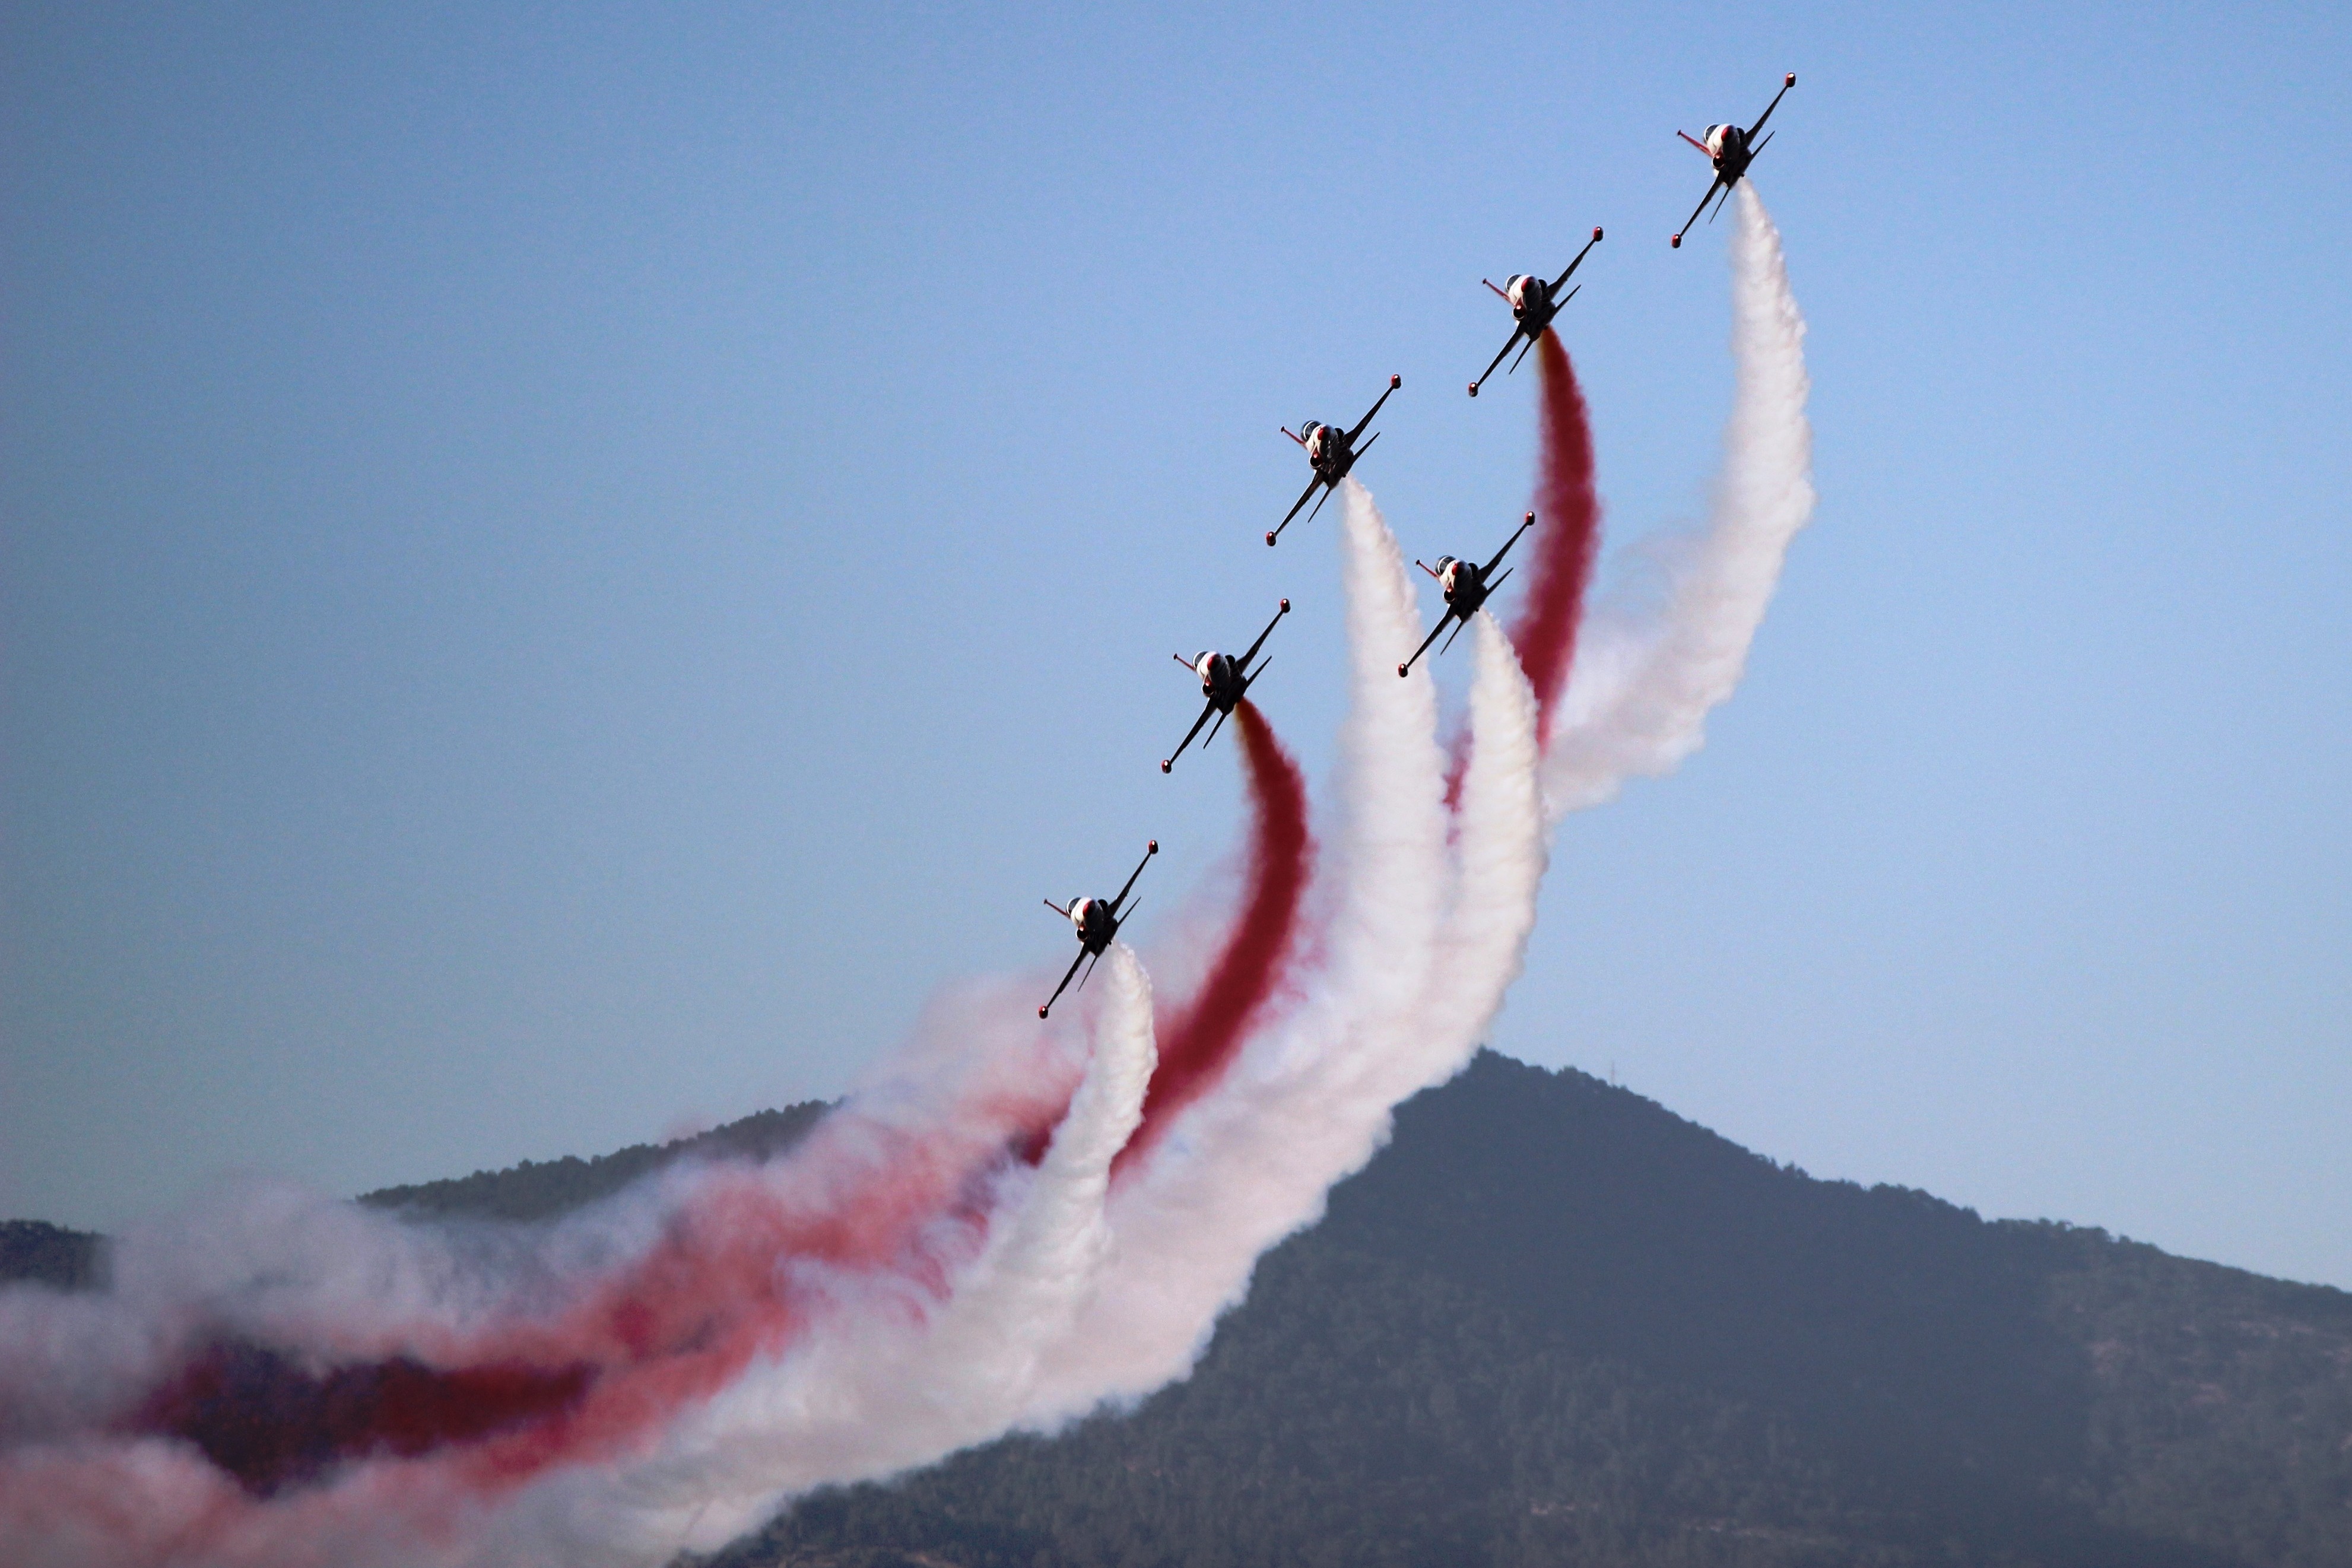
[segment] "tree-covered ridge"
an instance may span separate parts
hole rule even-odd
[[[28,1280],[68,1290],[91,1289],[101,1283],[103,1265],[103,1238],[93,1234],[75,1231],[39,1221],[0,1221],[0,1283]]]
[[[603,1156],[531,1162],[461,1177],[388,1188],[360,1196],[358,1203],[422,1216],[457,1215],[523,1221],[548,1219],[617,1192],[637,1179],[684,1157],[764,1159],[799,1142],[830,1107],[814,1101],[760,1112],[698,1135],[661,1144],[636,1144]],[[34,1282],[68,1290],[96,1288],[103,1282],[105,1237],[37,1221],[0,1221],[0,1283]]]
[[[757,1113],[696,1136],[661,1144],[635,1144],[609,1154],[583,1159],[572,1155],[547,1162],[526,1161],[503,1170],[478,1172],[468,1176],[387,1188],[362,1195],[356,1201],[372,1206],[419,1213],[527,1221],[550,1218],[610,1194],[678,1159],[690,1156],[761,1160],[797,1144],[830,1108],[825,1102],[812,1101]]]
[[[1208,1568],[1211,1564],[1550,1564],[1905,1568],[1978,1563],[2057,1568],[2340,1568],[2352,1562],[2352,1294],[2267,1279],[2063,1224],[1995,1222],[1909,1190],[1813,1181],[1580,1072],[1550,1073],[1484,1053],[1462,1077],[1402,1108],[1393,1143],[1333,1195],[1326,1221],[1267,1255],[1244,1303],[1224,1318],[1194,1375],[1125,1414],[1097,1416],[1056,1438],[1009,1437],[898,1482],[824,1492],[719,1557],[722,1567]],[[804,1135],[825,1108],[803,1104],[680,1142],[371,1194],[365,1201],[415,1214],[542,1218],[602,1196],[682,1154],[768,1154]],[[0,1229],[0,1276],[89,1286],[100,1265],[100,1239],[21,1221]]]
[[[1269,1563],[1916,1564],[2332,1565],[2352,1563],[2352,1296],[2179,1259],[2087,1229],[1983,1220],[1915,1191],[1812,1181],[1580,1073],[1549,1074],[1486,1054],[1462,1078],[1403,1108],[1392,1146],[1334,1194],[1326,1222],[1268,1255],[1246,1302],[1224,1320],[1195,1375],[1124,1417],[1100,1416],[1055,1440],[1008,1438],[892,1485],[824,1493],[722,1556],[724,1565],[1165,1565]]]

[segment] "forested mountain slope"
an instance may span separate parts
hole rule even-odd
[[[1392,1146],[1334,1194],[1326,1222],[1271,1254],[1193,1376],[1123,1418],[1100,1417],[1055,1440],[1007,1439],[896,1484],[822,1495],[722,1559],[731,1568],[760,1564],[1727,1563],[2352,1564],[2352,1296],[2180,1259],[2088,1229],[1983,1220],[1920,1193],[1817,1181],[1750,1154],[1641,1099],[1576,1072],[1549,1074],[1487,1053],[1458,1079],[1404,1106]]]
[[[2265,1279],[2062,1224],[1990,1223],[1917,1192],[1812,1181],[1580,1072],[1549,1073],[1486,1053],[1463,1076],[1402,1107],[1392,1145],[1333,1194],[1328,1219],[1265,1258],[1247,1301],[1224,1320],[1195,1374],[1124,1415],[1101,1415],[1055,1439],[1007,1438],[896,1483],[824,1493],[720,1556],[722,1568],[1252,1564],[2081,1564],[2337,1568],[2352,1563],[2352,1294]],[[812,1104],[761,1115],[692,1140],[370,1194],[427,1223],[439,1213],[541,1218],[600,1196],[682,1152],[761,1154],[790,1144],[824,1112]],[[100,1267],[95,1239],[21,1223],[0,1231],[0,1275],[87,1286]]]

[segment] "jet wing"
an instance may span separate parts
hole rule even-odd
[[[1491,376],[1493,371],[1520,341],[1525,334],[1524,328],[1516,328],[1512,335],[1480,376],[1470,384],[1470,395],[1475,396],[1484,381]]]
[[[1156,839],[1149,843],[1146,854],[1119,893],[1110,903],[1111,911],[1116,916],[1149,860],[1157,851]]]
[[[1556,299],[1559,289],[1572,275],[1595,244],[1600,242],[1602,231],[1597,226],[1591,239],[1559,278],[1550,284],[1549,293]]]
[[[1533,525],[1536,515],[1531,511],[1526,514],[1522,523],[1494,558],[1487,563],[1480,573],[1481,582],[1489,580],[1495,569],[1516,543],[1518,538]]]
[[[1401,377],[1392,375],[1390,387],[1384,391],[1368,412],[1349,433],[1349,443],[1350,447],[1377,415],[1386,399],[1401,384]]]
[[[1318,488],[1325,482],[1318,472],[1311,480],[1306,489],[1274,532],[1277,535],[1314,495]]]
[[[1727,186],[1719,174],[1708,188],[1706,193],[1680,230],[1674,236],[1674,244],[1678,247],[1680,238],[1706,210],[1709,203],[1714,200],[1718,190],[1727,191]]]
[[[1203,710],[1178,747],[1162,763],[1163,773],[1172,771],[1172,762],[1187,749],[1215,710],[1213,702],[1204,703]]]
[[[1039,1007],[1038,1015],[1041,1019],[1047,1017],[1051,1006],[1067,988],[1071,980],[1076,974],[1079,965],[1088,956],[1082,947],[1047,1002]]]
[[[1751,152],[1760,149],[1753,142],[1756,133],[1760,131],[1787,91],[1795,85],[1795,73],[1790,73],[1785,77],[1784,85],[1756,121],[1746,130],[1751,143]]]
[[[1408,674],[1411,668],[1455,618],[1453,610],[1449,607],[1420,647],[1409,659],[1398,666],[1398,673],[1401,679]]]
[[[1277,614],[1238,661],[1240,668],[1245,671],[1275,627],[1288,611],[1288,601],[1285,599]]]

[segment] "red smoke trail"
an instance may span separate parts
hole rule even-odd
[[[1572,663],[1586,591],[1597,553],[1601,510],[1594,489],[1593,447],[1586,405],[1568,354],[1553,331],[1544,331],[1538,350],[1542,392],[1541,445],[1535,510],[1538,515],[1527,595],[1510,636],[1538,702],[1538,744],[1547,744],[1555,707]]]
[[[131,1426],[137,1431],[177,1436],[193,1444],[255,1496],[266,1498],[350,1460],[381,1457],[415,1458],[447,1446],[470,1443],[576,1407],[594,1373],[586,1363],[548,1371],[511,1363],[443,1371],[405,1356],[315,1373],[256,1344],[225,1341],[212,1345],[148,1400]]]
[[[520,1323],[411,1353],[317,1369],[295,1354],[227,1337],[204,1344],[131,1418],[131,1430],[187,1440],[257,1499],[321,1478],[346,1462],[464,1450],[468,1480],[485,1491],[519,1484],[552,1465],[609,1458],[648,1437],[682,1406],[724,1389],[755,1359],[790,1343],[810,1311],[794,1271],[814,1265],[848,1275],[888,1274],[912,1287],[913,1301],[943,1299],[953,1262],[978,1250],[987,1218],[978,1196],[986,1164],[934,1139],[867,1131],[881,1143],[812,1200],[787,1200],[751,1166],[713,1171],[646,1257],[549,1323]],[[996,1162],[1013,1158],[1003,1134],[1038,1118],[1034,1105],[992,1105],[980,1143]]]
[[[1274,997],[1295,944],[1299,908],[1312,868],[1314,846],[1308,831],[1306,784],[1298,765],[1282,746],[1260,711],[1244,699],[1235,708],[1254,810],[1244,879],[1247,890],[1241,913],[1198,994],[1155,1023],[1160,1059],[1147,1091],[1141,1124],[1113,1166],[1115,1174],[1153,1144],[1175,1115],[1213,1086]]]

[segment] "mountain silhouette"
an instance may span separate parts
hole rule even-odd
[[[822,1491],[710,1561],[712,1568],[1219,1568],[1246,1564],[1522,1564],[2074,1568],[2342,1568],[2352,1563],[2352,1294],[2176,1258],[2098,1230],[2047,1222],[1991,1221],[1915,1190],[1813,1180],[1574,1069],[1550,1073],[1484,1051],[1461,1076],[1401,1107],[1391,1144],[1332,1194],[1327,1218],[1270,1252],[1188,1380],[1053,1436],[1008,1436],[893,1482]],[[429,1223],[440,1214],[537,1220],[604,1195],[683,1153],[758,1158],[791,1146],[824,1111],[814,1103],[754,1117],[693,1140],[391,1190],[362,1199]],[[0,1228],[0,1275],[85,1289],[103,1278],[97,1239],[19,1221]]]

